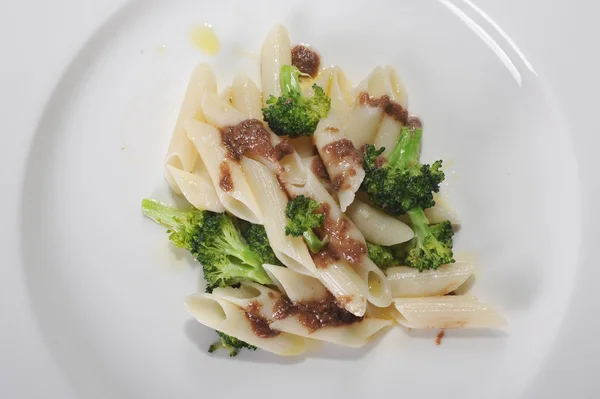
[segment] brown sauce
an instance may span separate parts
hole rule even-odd
[[[369,94],[365,92],[361,92],[359,96],[359,103],[362,105],[381,108],[384,112],[401,123],[406,124],[409,116],[407,110],[398,103],[394,101],[387,95],[382,96],[377,98],[369,96]]]
[[[406,126],[412,129],[419,129],[423,126],[421,121],[418,117],[414,115],[411,115],[407,117]]]
[[[435,344],[439,346],[442,342],[442,340],[445,334],[445,330],[443,329],[441,329],[436,338],[435,343]]]
[[[326,245],[316,254],[311,253],[312,258],[317,268],[323,268],[321,269],[327,268],[331,264],[338,260],[340,258],[334,254],[330,246]]]
[[[231,192],[234,188],[233,180],[232,178],[230,169],[228,164],[223,161],[220,165],[220,178],[219,185],[222,190],[226,192]]]
[[[329,180],[329,175],[325,166],[320,156],[315,156],[311,163],[310,167],[312,172],[319,178],[325,180]]]
[[[296,45],[291,49],[292,57],[292,65],[298,68],[301,72],[309,75],[314,78],[316,77],[319,71],[320,61],[320,56],[314,51],[308,47],[303,45]]]
[[[273,318],[280,320],[288,317],[297,315],[300,322],[311,332],[327,327],[335,327],[349,325],[363,320],[363,317],[358,317],[339,306],[334,297],[329,292],[325,299],[312,301],[302,301],[292,302],[287,296],[283,296],[275,302]]]
[[[332,161],[338,163],[342,161],[342,160],[349,161],[356,164],[362,165],[363,158],[360,152],[354,147],[353,143],[349,140],[344,138],[344,139],[337,140],[328,144],[323,147],[323,151],[330,156]]]
[[[283,140],[275,146],[271,143],[271,136],[269,132],[261,121],[257,119],[247,119],[234,126],[229,126],[221,129],[221,135],[222,141],[227,151],[227,156],[231,159],[238,161],[247,153],[251,155],[268,159],[272,161],[279,161],[286,155],[293,153],[293,148],[287,140]]]
[[[274,147],[276,152],[277,159],[278,161],[282,159],[286,156],[294,153],[294,148],[289,139],[284,138]]]
[[[325,222],[320,230],[324,230],[329,237],[329,242],[326,248],[335,259],[343,259],[351,263],[360,263],[363,257],[367,252],[367,246],[362,242],[357,240],[350,235],[352,227],[350,220],[344,215],[335,221],[330,215],[330,208],[329,204],[323,204],[319,212],[325,214]]]
[[[270,329],[270,324],[266,317],[260,312],[261,305],[259,302],[251,301],[245,310],[245,315],[248,320],[251,324],[253,332],[260,338],[271,338],[277,336],[281,332]]]

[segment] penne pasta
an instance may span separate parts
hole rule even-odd
[[[337,194],[340,206],[343,212],[353,202],[356,192],[359,188],[365,176],[364,170],[362,166],[362,154],[354,147],[352,143],[341,134],[341,121],[334,115],[332,114],[321,120],[318,125],[313,137],[315,144],[332,182],[333,187]]]
[[[394,305],[398,312],[394,316],[396,321],[405,327],[418,329],[433,328],[447,329],[454,328],[496,328],[505,326],[506,322],[498,313],[474,297],[462,296],[441,296],[437,297],[403,298],[394,299]]]
[[[300,82],[303,89],[303,95],[307,97],[311,97],[314,95],[313,84],[319,85],[328,96],[330,95],[330,91],[332,76],[333,69],[329,67],[324,69],[316,76],[314,80],[308,80]]]
[[[232,99],[232,88],[231,86],[227,86],[221,93],[218,98],[222,101],[231,103]]]
[[[331,108],[330,113],[331,113],[342,120],[346,119],[350,113],[354,105],[355,99],[352,93],[352,85],[339,66],[332,67],[332,73],[330,89],[327,93],[331,99]]]
[[[271,171],[259,162],[243,157],[241,164],[250,184],[253,188],[261,211],[267,216],[264,221],[264,225],[270,244],[278,259],[288,267],[293,270],[303,274],[315,275],[316,268],[301,237],[294,237],[285,235],[285,227],[286,223],[285,210],[288,201],[288,197]]]
[[[264,41],[261,52],[261,75],[263,95],[263,107],[271,95],[277,97],[281,95],[280,73],[282,65],[292,65],[291,54],[291,49],[289,36],[286,28],[281,25],[275,25],[268,33]]]
[[[283,191],[274,175],[263,165],[245,157],[241,162],[251,184],[255,190],[262,211],[270,216],[263,222],[272,248],[279,260],[291,269],[298,273],[312,275],[320,280],[336,298],[344,298],[344,307],[354,314],[359,315],[364,314],[366,307],[366,286],[350,265],[344,262],[324,268],[317,267],[314,262],[302,238],[285,235],[285,226],[287,222],[285,216],[285,207],[288,201],[287,195]]]
[[[188,201],[192,205],[198,209],[207,210],[218,213],[226,211],[224,207],[220,201],[209,175],[207,171],[203,170],[201,174],[195,174],[187,172],[167,164],[167,169],[179,190]]]
[[[271,171],[279,176],[282,182],[289,184],[302,185],[305,181],[304,167],[300,156],[290,147],[290,154],[278,159],[275,149],[284,144],[281,138],[268,130],[265,125],[261,122],[259,127],[265,129],[268,135],[267,151],[271,150],[271,156],[260,153],[260,154],[249,151],[248,153],[244,152],[244,156],[249,156],[254,158],[268,167]],[[221,101],[214,95],[208,94],[203,97],[202,102],[205,116],[208,123],[219,129],[235,126],[249,119],[246,117],[229,103]],[[248,136],[244,145],[248,148],[252,147],[254,144]]]
[[[248,119],[263,119],[262,110],[262,93],[255,83],[244,73],[239,73],[234,79],[231,89],[231,97],[233,106]]]
[[[199,293],[188,296],[186,304],[189,313],[199,322],[208,327],[237,338],[264,350],[280,355],[298,355],[304,353],[307,348],[307,340],[296,335],[284,333],[269,337],[261,337],[253,331],[253,326],[243,309],[230,302],[211,294],[203,294]]]
[[[298,336],[353,347],[363,346],[369,338],[383,328],[392,324],[391,320],[377,319],[367,316],[363,318],[347,316],[348,323],[334,326],[327,326],[328,314],[336,308],[336,304],[325,299],[317,301],[292,301],[288,298],[282,296],[281,292],[253,283],[245,283],[238,289],[229,287],[215,289],[213,294],[219,298],[232,303],[243,309],[253,306],[255,308],[260,307],[263,316],[269,321],[271,329]],[[293,307],[297,307],[298,310],[288,311]],[[305,313],[298,309],[307,308]],[[320,325],[325,322],[325,326]]]
[[[386,86],[383,68],[378,67],[369,75],[370,76],[357,87],[356,100],[354,107],[345,121],[343,127],[345,137],[352,141],[355,147],[359,148],[364,144],[372,144],[383,116],[385,107],[388,104],[384,101],[380,101],[381,97],[385,95],[389,95],[389,87]]]
[[[307,171],[307,182],[304,188],[304,194],[321,203],[325,216],[324,229],[330,239],[325,254],[325,270],[335,264],[350,263],[362,281],[362,292],[366,291],[368,301],[380,307],[388,306],[391,302],[391,293],[384,273],[368,258],[365,240],[360,230],[343,214],[335,201],[312,172]]]
[[[201,107],[201,97],[204,92],[216,93],[217,89],[216,79],[212,70],[208,64],[204,63],[197,66],[193,72],[180,110],[172,136],[165,161],[165,176],[173,191],[178,194],[181,194],[181,190],[168,167],[171,166],[177,170],[181,170],[185,172],[191,172],[198,158],[198,154],[192,143],[188,140],[184,125],[186,120],[193,119],[204,120]]]
[[[399,119],[400,114],[391,115],[384,113],[373,143],[376,148],[380,148],[384,147],[385,149],[382,155],[386,157],[390,155],[397,142],[402,127],[406,123],[405,117],[408,118],[407,108],[408,104],[408,99],[406,91],[402,82],[395,70],[389,66],[380,69],[380,76],[375,81],[373,86],[369,85],[368,93],[374,96],[379,96],[388,95],[391,101],[396,102],[404,111]]]
[[[316,278],[299,273],[289,268],[278,266],[265,264],[263,267],[281,292],[288,296],[291,301],[312,301],[324,299],[328,296],[328,291],[324,285]]]
[[[403,297],[417,297],[442,296],[454,291],[460,286],[473,274],[475,267],[469,263],[460,261],[455,263],[444,265],[435,270],[428,270],[421,272],[414,268],[404,266],[392,267],[386,270],[387,279],[394,298]]]
[[[262,215],[253,193],[239,164],[228,158],[227,151],[223,145],[220,132],[214,127],[198,121],[191,120],[186,122],[185,126],[188,136],[196,147],[207,169],[218,197],[224,208],[235,216],[253,223],[262,223]]]
[[[346,211],[346,214],[363,234],[366,240],[381,245],[389,246],[405,242],[411,240],[414,235],[413,230],[404,223],[356,199]]]

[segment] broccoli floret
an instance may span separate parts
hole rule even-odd
[[[368,241],[366,243],[368,252],[368,256],[380,269],[384,270],[392,266],[399,264],[392,251],[389,247],[382,246]]]
[[[300,195],[288,202],[285,212],[287,220],[287,224],[285,230],[286,235],[291,235],[295,237],[302,236],[313,253],[318,253],[328,241],[327,236],[321,241],[312,229],[320,227],[324,223],[325,217],[323,214],[315,214],[314,212],[320,205],[316,200]]]
[[[453,232],[449,221],[430,227],[423,210],[434,205],[433,193],[439,191],[439,186],[445,177],[441,169],[442,161],[437,161],[430,166],[419,164],[419,156],[422,133],[422,129],[414,129],[403,127],[396,145],[386,162],[381,156],[384,149],[377,150],[374,146],[368,145],[363,148],[365,176],[361,189],[366,192],[375,206],[392,215],[408,214],[415,236],[407,245],[394,246],[390,248],[392,255],[404,264],[417,268],[421,271],[428,269],[436,269],[441,265],[453,262],[452,240]]]
[[[278,135],[283,136],[288,136],[292,138],[303,136],[309,136],[313,134],[321,118],[326,117],[331,107],[331,100],[325,93],[321,87],[315,84],[312,86],[314,93],[313,97],[307,98],[302,95],[299,83],[300,70],[294,66],[284,65],[281,69],[280,78],[281,76],[282,95],[279,97],[272,96],[266,101],[267,107],[263,108],[264,120],[268,122],[269,127]]]
[[[431,207],[435,204],[432,193],[439,191],[439,185],[444,179],[444,174],[441,169],[442,161],[437,161],[430,165],[421,165],[418,161],[422,134],[422,129],[411,129],[403,126],[400,136],[394,149],[386,162],[382,162],[381,155],[384,149],[377,150],[373,145],[368,145],[363,149],[365,177],[360,189],[367,193],[369,198],[376,207],[394,216],[404,214],[409,210],[418,207],[424,209]]]
[[[269,242],[264,225],[250,223],[244,221],[244,223],[240,225],[240,229],[249,247],[260,256],[262,264],[267,264],[283,266],[283,265],[276,256]]]
[[[214,344],[209,347],[208,352],[211,353],[221,348],[227,349],[230,353],[230,357],[234,357],[238,355],[239,350],[245,348],[251,350],[257,350],[256,346],[251,345],[243,341],[219,331],[216,331],[220,338],[220,341]]]
[[[452,245],[453,232],[451,223],[447,221],[434,225],[430,226],[429,222],[421,208],[415,208],[407,212],[411,221],[415,236],[405,247],[405,258],[403,263],[409,266],[415,267],[421,271],[429,269],[435,269],[444,264],[454,263]]]
[[[203,265],[204,275],[209,288],[232,285],[245,281],[252,281],[262,284],[271,284],[272,282],[263,268],[260,255],[250,248],[242,236],[232,217],[224,213],[217,213],[193,209],[185,211],[179,210],[154,200],[144,199],[142,203],[143,214],[168,227],[169,237],[174,243],[178,247],[187,249]]]

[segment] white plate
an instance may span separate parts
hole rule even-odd
[[[599,275],[594,256],[598,211],[591,206],[596,189],[592,159],[597,141],[598,58],[583,51],[599,33],[596,23],[586,33],[578,28],[592,24],[595,6],[571,7],[566,2],[520,1],[474,4],[469,1],[372,1],[357,5],[319,1],[265,2],[56,1],[51,3],[30,0],[6,6],[1,18],[3,37],[13,37],[2,62],[3,158],[4,261],[0,274],[1,323],[0,397],[189,398],[211,395],[269,397],[278,391],[287,398],[388,396],[488,398],[538,397],[559,398],[576,391],[578,397],[594,397],[597,383],[589,377],[597,364],[599,346],[586,329],[594,327],[598,309],[595,291]],[[444,193],[464,220],[457,246],[475,256],[482,267],[474,292],[504,313],[511,324],[505,333],[449,331],[440,347],[434,345],[435,331],[406,333],[397,327],[360,351],[328,346],[311,358],[281,359],[262,352],[245,352],[235,359],[205,353],[215,334],[189,319],[182,305],[184,296],[198,289],[200,274],[184,254],[171,250],[163,230],[140,216],[141,197],[170,198],[162,174],[162,159],[190,71],[198,61],[210,60],[223,87],[239,69],[257,75],[257,61],[240,50],[258,51],[267,28],[278,21],[290,29],[293,42],[309,42],[320,51],[326,64],[341,64],[355,83],[379,63],[395,65],[409,90],[410,110],[422,116],[426,131],[424,158],[444,157],[452,169]],[[218,56],[210,59],[189,44],[187,33],[195,24],[212,23],[223,45]]]

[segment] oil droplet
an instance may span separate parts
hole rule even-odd
[[[197,48],[208,55],[214,55],[218,53],[220,46],[220,42],[211,25],[206,24],[199,26],[193,28],[190,33],[190,42]]]
[[[162,55],[166,54],[167,46],[163,44],[164,45],[158,45],[156,48],[156,50],[157,54]]]

